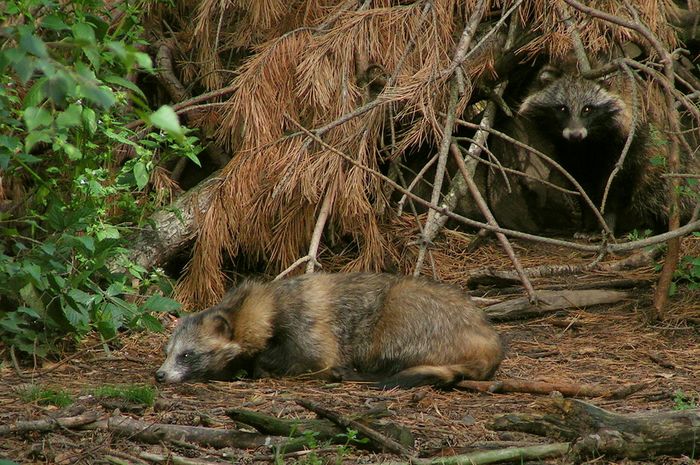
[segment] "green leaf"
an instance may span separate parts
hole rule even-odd
[[[25,151],[29,153],[35,145],[40,142],[51,143],[52,139],[51,138],[50,132],[44,130],[40,131],[33,131],[29,133],[25,140]]]
[[[22,262],[22,270],[30,276],[33,280],[33,284],[40,289],[42,288],[42,271],[40,266],[34,263],[27,261]]]
[[[88,324],[89,320],[89,316],[87,311],[84,307],[79,304],[75,305],[65,305],[62,307],[63,313],[66,318],[74,329],[78,330],[86,328]]]
[[[76,86],[75,80],[68,74],[62,71],[58,71],[49,78],[46,81],[43,88],[45,95],[55,103],[59,104],[63,102],[68,95]]]
[[[139,161],[134,164],[133,171],[137,186],[140,189],[144,188],[147,184],[149,180],[149,174],[146,167],[144,163]]]
[[[25,304],[30,307],[34,309],[42,314],[45,313],[45,308],[42,300],[40,295],[34,285],[29,283],[22,287],[19,292],[20,296]]]
[[[95,70],[98,72],[101,66],[102,60],[101,56],[98,50],[94,47],[83,47],[83,52],[90,62]]]
[[[27,52],[32,54],[40,58],[48,58],[48,53],[46,45],[40,38],[32,33],[27,32],[20,35],[19,44],[21,48]]]
[[[42,27],[56,31],[58,31],[70,29],[63,21],[58,15],[53,14],[46,16],[41,18],[41,25]]]
[[[88,107],[84,107],[82,113],[82,117],[83,125],[87,132],[91,135],[95,134],[97,130],[97,121],[96,114],[94,110]]]
[[[83,154],[82,153],[78,148],[73,145],[69,143],[66,143],[62,145],[62,150],[65,152],[69,159],[75,161],[75,160],[79,160],[83,158]]]
[[[62,112],[60,112],[56,119],[57,126],[60,128],[68,128],[82,125],[82,115],[83,109],[82,105],[76,104],[70,104],[67,109]]]
[[[178,141],[184,141],[184,131],[179,123],[178,116],[170,106],[163,105],[155,112],[150,115],[150,122],[155,126],[166,131]]]
[[[88,308],[95,302],[101,301],[101,296],[96,294],[89,294],[79,289],[71,289],[68,294],[73,300],[83,305]]]
[[[107,296],[112,297],[125,293],[127,290],[126,286],[123,283],[119,282],[114,282],[109,286],[105,292]]]
[[[96,39],[94,30],[89,24],[85,23],[77,23],[72,26],[72,30],[73,36],[78,42],[84,45],[96,45]]]
[[[98,87],[97,85],[92,82],[85,82],[80,86],[80,90],[85,97],[89,100],[103,108],[106,109],[112,106],[117,101],[111,89],[103,86]]]
[[[104,225],[104,229],[97,231],[96,236],[99,242],[105,239],[118,239],[121,237],[118,228],[112,225]]]
[[[74,240],[75,240],[81,244],[88,252],[93,253],[95,250],[95,245],[94,240],[92,237],[88,236],[72,236]]]
[[[51,126],[53,119],[51,113],[45,109],[40,107],[30,107],[25,110],[23,116],[28,131],[32,131],[37,128],[44,126]]]
[[[32,57],[24,55],[26,56],[21,60],[13,63],[13,68],[19,79],[22,84],[25,85],[33,75],[36,68],[36,59]]]
[[[111,76],[104,77],[103,81],[108,83],[127,88],[127,89],[131,90],[139,95],[146,100],[146,96],[138,86],[132,82],[120,76],[110,75]]]
[[[159,320],[153,316],[148,314],[144,314],[140,316],[139,321],[140,325],[144,327],[145,329],[156,332],[163,332],[163,327]]]
[[[149,297],[147,301],[143,305],[143,309],[148,311],[163,312],[171,312],[175,311],[180,310],[181,304],[173,299],[156,294]]]
[[[136,59],[137,62],[141,68],[146,70],[151,72],[153,68],[152,61],[149,55],[145,53],[140,52],[136,52],[134,55]]]
[[[37,80],[26,94],[23,101],[23,105],[25,108],[30,107],[35,107],[40,105],[46,97],[44,87],[48,79],[45,77]]]

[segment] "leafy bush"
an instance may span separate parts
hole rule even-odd
[[[171,157],[187,156],[198,163],[196,139],[180,126],[174,112],[167,106],[150,115],[144,95],[132,77],[151,70],[150,56],[137,50],[141,29],[131,7],[125,4],[122,11],[112,11],[119,20],[110,24],[105,20],[104,7],[100,1],[7,0],[0,4],[0,182],[0,201],[4,200],[3,188],[21,192],[21,203],[16,197],[7,210],[0,205],[0,336],[5,342],[25,352],[44,355],[57,347],[55,343],[68,333],[80,337],[95,328],[103,338],[113,338],[121,327],[160,329],[159,321],[151,312],[177,310],[179,304],[159,294],[143,299],[142,292],[170,294],[170,284],[161,273],[148,271],[124,259],[124,236],[155,207],[154,194],[147,186],[153,169]],[[140,117],[156,128],[141,138],[126,124]]]

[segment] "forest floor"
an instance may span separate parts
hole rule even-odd
[[[152,424],[174,424],[229,429],[243,428],[224,414],[227,408],[242,408],[282,418],[315,418],[314,414],[297,404],[296,399],[309,400],[348,416],[383,409],[388,415],[381,420],[408,428],[415,438],[414,449],[420,457],[448,456],[475,450],[547,443],[552,441],[523,433],[496,432],[487,427],[497,414],[535,412],[549,396],[524,393],[489,394],[459,390],[439,390],[427,387],[381,391],[359,384],[328,384],[323,382],[288,379],[155,385],[152,375],[161,362],[166,334],[127,334],[107,352],[97,340],[85,341],[78,351],[57,362],[19,369],[9,360],[0,364],[0,429],[17,421],[66,417],[94,410],[103,418],[117,413]],[[654,291],[648,283],[632,291],[635,297],[618,304],[554,312],[534,319],[496,324],[507,345],[507,356],[494,378],[604,386],[614,389],[641,383],[644,387],[623,399],[589,398],[583,400],[617,413],[676,409],[700,401],[700,294],[681,287],[672,301],[671,318],[662,323],[649,324],[646,317]],[[264,446],[255,449],[213,448],[179,441],[151,444],[104,429],[79,430],[67,427],[48,432],[29,431],[0,436],[0,457],[20,463],[90,464],[95,463],[131,464],[156,462],[151,453],[162,457],[165,463],[178,463],[178,456],[194,463],[272,463],[271,449]],[[396,455],[355,448],[320,444],[312,450],[279,458],[276,463],[378,463],[403,459]],[[93,395],[103,385],[141,384],[155,388],[156,398],[152,407]],[[73,398],[73,404],[62,408],[26,399],[27,386],[67,391]],[[586,258],[539,247],[518,250],[534,262],[545,256],[549,262],[567,263]],[[688,457],[658,457],[648,461],[594,459],[590,463],[640,463],[673,464],[699,463]],[[588,279],[613,279],[610,275],[602,276],[591,273],[561,279],[573,283]],[[633,274],[642,283],[641,275],[654,276],[653,267],[618,274],[617,278]],[[569,463],[568,459],[549,459],[544,463]],[[535,281],[535,287],[542,286],[548,281]],[[492,257],[499,252],[494,244]]]

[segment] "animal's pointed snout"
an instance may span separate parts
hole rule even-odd
[[[587,132],[586,128],[582,127],[578,127],[570,128],[566,127],[563,132],[563,137],[568,140],[574,142],[579,142],[587,137]]]
[[[162,383],[164,382],[166,377],[166,373],[164,371],[158,370],[155,374],[155,378],[158,383]]]

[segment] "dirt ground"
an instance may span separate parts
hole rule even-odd
[[[239,427],[223,413],[228,408],[244,408],[284,418],[312,418],[316,416],[298,405],[294,399],[309,399],[343,414],[352,415],[380,408],[389,411],[384,420],[407,428],[414,434],[416,450],[421,457],[445,456],[481,449],[552,442],[548,439],[520,433],[490,431],[488,424],[498,414],[536,411],[548,396],[522,393],[488,394],[458,390],[444,391],[426,387],[409,390],[378,391],[359,384],[332,384],[294,379],[199,383],[156,386],[157,398],[152,409],[133,404],[97,400],[89,393],[98,386],[134,383],[154,385],[153,372],[160,365],[165,334],[129,334],[108,353],[93,340],[85,342],[80,350],[60,362],[20,371],[9,361],[2,362],[0,374],[0,427],[21,420],[56,418],[94,409],[105,416],[118,412],[146,422],[234,429]],[[584,400],[617,413],[672,409],[677,405],[676,392],[700,399],[700,294],[681,289],[673,301],[673,318],[661,324],[648,324],[645,314],[651,303],[652,289],[647,284],[632,291],[634,297],[616,305],[566,310],[523,321],[497,324],[508,348],[507,356],[494,378],[599,385],[614,388],[644,382],[644,388],[621,400],[597,398]],[[167,463],[179,463],[175,456],[188,458],[193,463],[236,463],[271,462],[270,449],[215,449],[184,443],[148,444],[102,430],[81,431],[62,429],[47,433],[32,432],[0,436],[0,457],[20,463],[88,464],[98,463],[155,463],[144,458],[147,452],[166,457]],[[399,456],[352,448],[342,450],[321,444],[315,452],[285,457],[278,463],[377,463],[400,460]],[[19,392],[29,384],[64,389],[74,395],[75,403],[62,409],[21,400]],[[698,463],[687,457],[659,457],[647,462],[593,460],[589,463],[639,463],[672,464]],[[614,276],[587,275],[567,278],[569,282],[610,279]],[[554,459],[546,463],[569,463],[564,459]],[[473,295],[493,295],[477,289]],[[652,268],[640,273],[654,276]],[[537,288],[546,282],[535,282]]]

